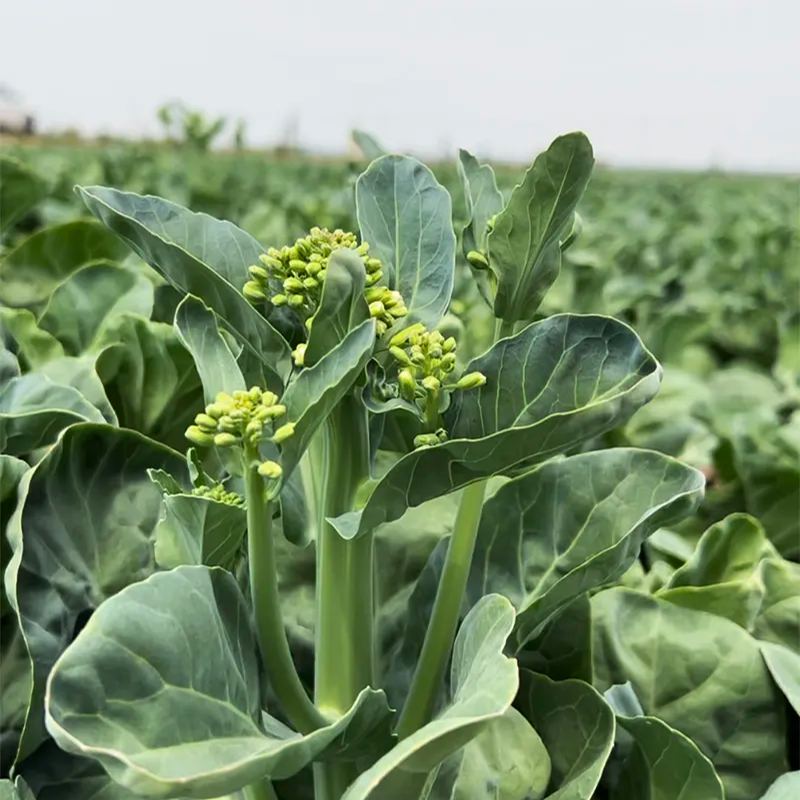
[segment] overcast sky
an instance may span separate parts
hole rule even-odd
[[[437,156],[465,146],[491,158],[525,159],[560,133],[579,128],[588,133],[600,158],[613,164],[787,170],[800,171],[800,0],[341,0],[333,3],[322,0],[10,0],[0,3],[0,80],[22,94],[44,128],[74,127],[90,133],[157,134],[155,109],[175,97],[207,111],[245,118],[252,145],[276,143],[294,126],[300,144],[316,150],[341,151],[353,126],[371,131],[390,148]]]

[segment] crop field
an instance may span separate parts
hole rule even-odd
[[[356,132],[352,157],[323,159],[290,152],[215,151],[185,143],[7,141],[0,156],[0,519],[3,580],[0,614],[0,800],[134,800],[138,798],[298,800],[785,800],[800,797],[800,182],[793,176],[615,170],[597,163],[586,135],[565,133],[528,164],[488,164],[461,149],[451,161],[425,164]]]

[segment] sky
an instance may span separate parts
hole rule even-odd
[[[0,81],[20,93],[43,129],[75,128],[87,134],[159,135],[156,107],[174,98],[210,113],[245,119],[249,144],[268,146],[288,140],[319,152],[342,152],[354,126],[371,132],[388,148],[431,157],[445,156],[464,146],[486,158],[526,160],[560,133],[582,128],[590,137],[600,160],[614,165],[800,172],[800,0],[392,0],[280,0],[135,0],[26,0],[0,3]]]

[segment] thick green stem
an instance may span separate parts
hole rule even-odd
[[[442,573],[421,652],[412,680],[411,686],[398,723],[397,733],[400,738],[405,738],[430,720],[434,711],[437,694],[441,686],[454,641],[472,561],[486,488],[487,480],[481,480],[464,488],[454,527],[448,546]],[[513,335],[517,324],[497,318],[495,322],[493,341]]]
[[[244,800],[278,800],[277,795],[270,781],[265,779],[265,780],[247,786],[242,792]]]
[[[353,509],[357,488],[369,473],[369,444],[365,411],[356,398],[345,398],[329,418],[314,447],[314,466],[324,474],[324,485],[317,539],[317,600],[315,670],[315,702],[321,712],[330,717],[340,716],[349,709],[360,691],[368,685],[374,685],[374,636],[373,542],[371,534],[349,541],[343,539],[325,519]],[[315,788],[318,800],[337,800],[355,776],[354,764],[334,763],[315,765]]]
[[[463,492],[452,535],[449,542],[442,574],[437,590],[433,609],[421,652],[397,729],[398,737],[404,738],[429,721],[433,713],[437,694],[442,682],[455,636],[473,555],[487,481],[483,480],[467,486]]]
[[[292,659],[281,614],[272,526],[272,509],[265,497],[265,483],[257,471],[257,454],[249,452],[245,454],[246,490],[250,585],[260,651],[269,680],[287,717],[297,730],[307,733],[328,723],[315,707],[302,684]]]

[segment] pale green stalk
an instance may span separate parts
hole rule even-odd
[[[250,586],[258,640],[261,654],[270,683],[277,696],[283,710],[295,728],[305,734],[328,723],[317,710],[305,690],[292,660],[281,612],[278,587],[278,578],[272,527],[272,505],[265,500],[265,482],[257,471],[258,453],[248,448],[245,454],[245,473]]]
[[[481,480],[466,487],[463,491],[453,531],[447,549],[445,560],[430,619],[412,681],[398,724],[397,733],[402,740],[430,720],[434,712],[437,694],[442,684],[446,668],[454,642],[462,605],[472,561],[487,481]],[[516,325],[498,319],[495,326],[494,341],[513,334]]]
[[[374,683],[374,659],[373,538],[371,533],[348,542],[325,519],[353,509],[357,489],[369,473],[369,446],[366,411],[356,397],[346,397],[331,415],[312,446],[314,471],[323,476],[323,497],[318,506],[320,510],[317,545],[317,599],[315,669],[315,703],[322,713],[333,718],[340,716],[350,708],[361,690]],[[318,800],[337,800],[356,775],[354,764],[333,763],[315,765],[315,786]]]

